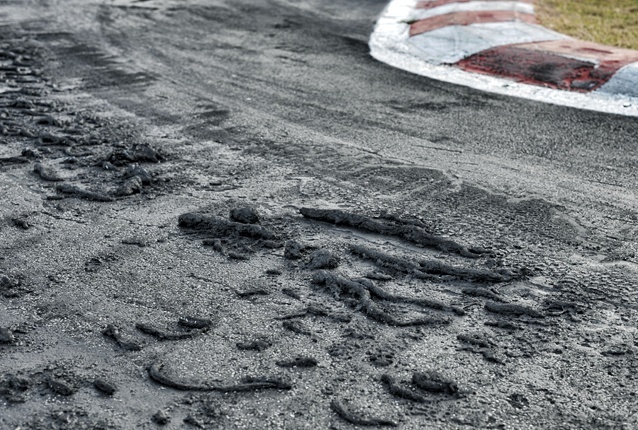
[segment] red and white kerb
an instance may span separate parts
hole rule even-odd
[[[379,60],[399,68],[437,79],[489,91],[570,106],[629,115],[638,115],[638,51],[618,48],[577,40],[542,27],[537,23],[534,13],[533,0],[506,1],[502,0],[392,0],[378,21],[370,41],[371,54]]]

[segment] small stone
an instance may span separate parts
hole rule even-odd
[[[26,230],[30,228],[30,225],[27,220],[18,218],[13,218],[12,221],[16,227],[22,228],[22,229]]]
[[[9,329],[0,327],[0,344],[10,344],[15,342],[15,337],[11,331]]]
[[[101,379],[97,379],[94,381],[94,385],[96,389],[109,396],[111,396],[117,391],[117,387],[112,383],[108,381]]]
[[[118,169],[117,168],[115,165],[108,161],[103,161],[101,164],[102,169],[109,171],[113,171]]]
[[[196,418],[194,416],[190,415],[189,415],[185,417],[183,421],[187,424],[194,427],[200,428],[204,428],[203,424]]]
[[[171,419],[169,415],[164,411],[160,410],[154,414],[152,418],[153,422],[154,422],[159,425],[165,425],[169,423]]]
[[[26,148],[22,150],[21,155],[25,157],[36,158],[40,158],[41,156],[39,152],[37,150],[29,148]]]

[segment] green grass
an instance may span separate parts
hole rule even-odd
[[[543,26],[579,39],[625,48],[638,49],[638,0],[537,0],[535,5],[537,17]]]

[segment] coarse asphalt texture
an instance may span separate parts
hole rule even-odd
[[[536,20],[533,0],[515,1],[491,0],[476,1],[460,0],[391,0],[378,20],[370,40],[371,54],[377,59],[398,68],[432,78],[488,91],[568,106],[627,115],[638,116],[638,51],[619,48],[578,40],[542,27]]]
[[[13,0],[0,4],[0,375],[0,429],[187,429],[191,428],[274,429],[389,427],[443,429],[492,428],[517,429],[631,429],[637,427],[638,215],[636,204],[638,125],[635,118],[574,109],[483,92],[414,75],[380,63],[369,56],[368,39],[386,0],[148,0]]]

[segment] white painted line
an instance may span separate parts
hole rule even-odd
[[[458,12],[496,11],[509,11],[530,14],[534,14],[534,7],[530,4],[512,1],[493,2],[483,1],[474,1],[465,3],[454,3],[445,5],[430,9],[417,9],[411,12],[407,20],[408,22],[425,19],[441,15]]]
[[[378,20],[369,43],[371,54],[377,60],[406,71],[438,80],[494,93],[582,109],[633,116],[638,116],[638,97],[618,93],[617,89],[609,87],[608,92],[597,91],[590,93],[579,93],[557,90],[519,83],[509,80],[492,76],[466,72],[458,68],[428,62],[427,57],[423,50],[408,42],[409,36],[409,26],[405,21],[416,6],[417,0],[392,0]],[[637,82],[634,77],[634,68],[626,67],[629,71],[625,73],[632,82]],[[619,90],[624,89],[619,82]]]
[[[537,25],[521,22],[501,22],[499,23],[490,23],[474,24],[466,26],[448,26],[408,38],[406,42],[420,50],[420,56],[426,61],[433,64],[452,64],[479,52],[496,47],[510,44],[538,42],[542,41],[567,39],[567,37]]]

